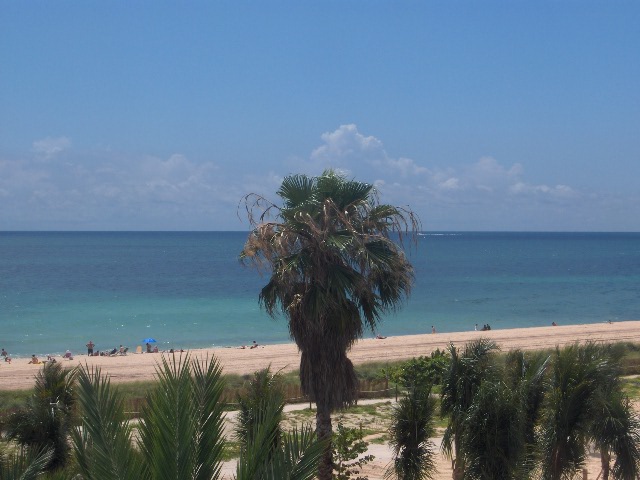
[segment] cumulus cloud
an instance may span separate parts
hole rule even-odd
[[[408,176],[428,173],[428,169],[417,164],[413,159],[400,157],[395,159],[387,153],[381,140],[373,136],[366,136],[359,132],[356,124],[346,124],[341,126],[333,132],[326,132],[320,136],[323,143],[312,151],[308,162],[302,162],[302,165],[309,166],[315,172],[328,168],[332,168],[348,173],[352,173],[364,168],[373,168],[379,172],[393,175]]]
[[[63,136],[61,137],[47,137],[33,142],[32,149],[40,159],[48,160],[71,147],[71,140],[68,138]]]
[[[362,180],[372,182],[381,193],[385,201],[399,205],[409,205],[419,213],[429,229],[431,222],[435,222],[445,229],[570,229],[594,229],[592,217],[608,218],[603,212],[610,210],[611,200],[596,192],[583,191],[567,184],[552,182],[542,183],[528,181],[525,166],[516,159],[502,159],[486,156],[459,162],[454,165],[438,165],[437,159],[415,159],[389,154],[380,138],[360,132],[355,124],[347,124],[322,135],[320,145],[312,151],[307,161],[299,164],[303,168],[310,165],[338,168]],[[310,173],[320,173],[318,168]]]

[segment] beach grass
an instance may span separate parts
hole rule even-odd
[[[357,376],[364,388],[362,398],[382,398],[395,396],[395,385],[385,379],[384,372],[400,366],[404,361],[393,362],[373,362],[361,364],[355,367]],[[640,378],[629,377],[635,375],[640,375],[640,344],[625,342],[621,344],[624,349],[624,354],[621,365],[625,377],[625,387],[629,397],[635,400],[640,400]],[[113,385],[123,394],[127,411],[132,417],[136,417],[145,401],[146,395],[156,384],[155,380],[147,381],[124,382]],[[223,397],[228,410],[235,410],[237,397],[243,392],[252,378],[254,374],[224,374],[226,386]],[[31,389],[21,390],[0,390],[0,415],[5,414],[22,405],[31,393]],[[299,371],[288,371],[280,375],[286,398],[292,403],[305,402],[300,392]],[[436,384],[432,392],[438,394],[439,389]],[[385,385],[389,387],[386,392],[384,388]],[[545,350],[551,353],[553,349]]]

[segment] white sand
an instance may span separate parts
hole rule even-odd
[[[495,341],[504,351],[517,348],[530,350],[566,345],[574,342],[597,341],[610,342],[627,341],[640,343],[640,321],[625,321],[621,322],[550,327],[523,328],[499,330],[428,334],[391,337],[382,340],[372,339],[363,339],[354,346],[348,355],[355,364],[371,362],[391,362],[429,354],[437,348],[444,349],[451,342],[459,346],[473,339],[484,337]],[[275,370],[291,371],[299,368],[299,354],[296,346],[292,343],[261,346],[255,349],[242,349],[228,348],[193,350],[188,353],[200,357],[214,355],[219,359],[225,372],[242,374],[251,373],[269,365]],[[108,373],[114,383],[135,381],[152,380],[161,354],[136,354],[130,353],[125,356],[107,357],[89,357],[77,354],[71,361],[58,357],[58,361],[70,366],[81,364],[100,367],[104,373]],[[40,366],[28,364],[29,358],[15,359],[11,364],[0,361],[0,388],[4,390],[27,389],[33,387],[34,377]]]

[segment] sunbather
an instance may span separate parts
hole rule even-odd
[[[38,364],[43,363],[34,355],[36,354],[33,354],[30,361],[29,360],[28,364]]]

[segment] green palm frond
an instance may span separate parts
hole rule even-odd
[[[210,479],[219,477],[223,448],[224,433],[223,435],[224,407],[223,398],[224,382],[220,363],[214,358],[206,358],[200,361],[191,361],[192,375],[191,381],[193,392],[192,402],[195,406],[195,420],[198,441],[194,443],[197,469],[197,474],[192,478],[200,480]]]
[[[251,435],[254,433],[256,422],[263,420],[265,416],[263,410],[267,409],[272,404],[284,406],[284,394],[282,390],[281,379],[279,375],[271,373],[270,367],[255,373],[246,390],[243,394],[238,396],[239,410],[236,425],[236,436],[240,443],[242,448],[246,448],[252,441]],[[273,447],[276,448],[280,441],[281,433],[279,425],[281,419],[281,415],[274,419],[277,430],[273,436],[274,440]]]
[[[282,460],[278,459],[274,459],[273,479],[286,478],[289,480],[309,480],[314,478],[317,470],[318,464],[327,446],[327,442],[319,441],[313,429],[306,424],[299,429],[295,427],[289,432],[283,436],[282,447]],[[285,472],[288,476],[284,476]]]
[[[89,369],[85,367],[80,370],[78,377],[78,401],[82,414],[81,425],[73,430],[72,435],[73,446],[81,473],[85,480],[95,480],[143,478],[141,464],[137,455],[132,446],[132,432],[130,424],[125,417],[123,399],[116,390],[112,388],[109,379],[102,376],[100,369]]]
[[[545,402],[539,442],[541,450],[543,478],[554,480],[561,479],[584,465],[586,454],[586,441],[599,435],[598,442],[607,448],[605,439],[606,425],[599,422],[606,417],[607,406],[611,396],[620,391],[619,375],[620,371],[619,364],[620,353],[618,347],[589,343],[583,345],[574,344],[555,351]]]
[[[0,480],[34,480],[41,476],[52,459],[54,454],[53,450],[49,450],[39,451],[35,450],[8,455],[0,454]]]
[[[218,478],[220,471],[220,463],[222,451],[222,427],[220,419],[222,414],[221,395],[222,381],[220,368],[215,358],[199,361],[185,355],[162,357],[161,363],[157,368],[158,385],[149,393],[146,406],[143,410],[139,429],[140,435],[140,446],[151,478],[155,480],[182,478],[205,479]]]
[[[262,405],[253,412],[253,422],[249,427],[252,432],[245,435],[248,441],[242,448],[240,458],[237,465],[236,480],[252,480],[258,478],[267,478],[262,476],[268,468],[270,460],[279,448],[274,450],[273,446],[278,442],[279,424],[284,406],[282,402],[273,397],[269,397]]]
[[[391,425],[389,432],[391,437],[390,444],[393,450],[393,461],[384,474],[387,479],[396,478],[400,480],[420,480],[433,478],[436,468],[435,463],[436,447],[429,439],[435,435],[434,421],[435,413],[435,400],[430,395],[431,388],[423,386],[414,386],[398,403],[393,411]]]
[[[494,375],[494,369],[491,363],[491,355],[497,348],[496,343],[484,338],[466,344],[461,353],[452,343],[448,350],[450,357],[449,366],[443,377],[443,381],[441,393],[441,415],[449,418],[443,439],[442,446],[443,452],[459,466],[465,465],[465,455],[462,449],[462,439],[465,433],[466,426],[465,421],[466,415],[473,402],[474,396],[480,387],[481,383]]]
[[[303,175],[293,175],[285,178],[282,183],[280,189],[276,192],[284,201],[284,207],[287,209],[296,209],[304,205],[312,199],[314,188],[314,183],[313,178]]]
[[[478,389],[464,420],[465,428],[461,440],[466,459],[465,474],[471,478],[501,480],[510,480],[516,478],[526,460],[527,446],[525,437],[523,401],[518,391],[510,389],[502,381],[484,380]]]

